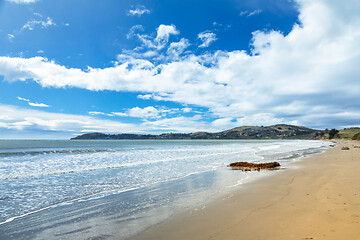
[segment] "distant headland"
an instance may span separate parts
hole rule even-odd
[[[243,126],[215,133],[204,132],[184,133],[165,133],[157,135],[147,134],[130,134],[126,133],[118,134],[90,133],[80,135],[70,139],[73,140],[110,140],[133,139],[211,139],[307,139],[312,140],[321,139],[344,138],[350,139],[355,138],[359,138],[360,132],[360,128],[352,128],[340,130],[333,129],[329,130],[318,130],[305,127],[283,124],[275,124],[277,125],[265,126]]]

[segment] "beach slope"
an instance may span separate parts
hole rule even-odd
[[[209,205],[203,209],[175,217],[149,229],[133,238],[137,240],[164,239],[170,240],[185,239],[219,239],[223,240],[230,239],[317,239],[360,239],[360,148],[353,147],[360,144],[355,141],[343,141],[324,153],[307,158],[300,162],[293,164],[289,169],[279,170],[277,174],[243,185],[236,193]],[[349,150],[341,150],[345,146],[349,147]]]

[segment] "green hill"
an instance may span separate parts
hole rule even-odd
[[[287,125],[283,124],[276,124],[278,125],[266,126],[268,127],[260,126],[246,126],[238,127],[224,131],[216,133],[201,132],[189,133],[165,133],[158,135],[124,134],[114,134],[92,133],[84,134],[71,139],[77,140],[102,139],[116,140],[114,139],[321,139],[324,135],[324,131],[316,130],[300,126]]]
[[[353,139],[353,138],[356,134],[360,133],[360,128],[343,128],[345,129],[340,129],[338,135],[339,135],[338,137],[342,139]]]
[[[322,137],[322,131],[312,129],[300,126],[287,125],[283,124],[279,124],[266,127],[260,126],[262,127],[256,126],[244,126],[235,128],[218,133],[215,133],[216,137],[222,139],[314,139]]]

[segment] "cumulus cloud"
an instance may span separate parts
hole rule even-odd
[[[169,36],[172,35],[178,35],[179,33],[179,32],[174,25],[168,25],[160,24],[157,30],[157,35],[155,39],[155,40],[159,42],[163,41],[168,42]]]
[[[348,126],[358,124],[360,113],[358,101],[360,70],[360,48],[358,41],[360,34],[359,24],[360,20],[360,3],[355,0],[340,2],[325,0],[318,1],[298,0],[299,8],[299,24],[295,24],[288,35],[275,31],[255,31],[251,42],[252,50],[250,54],[241,50],[229,52],[220,51],[210,54],[199,55],[189,54],[179,60],[155,64],[145,59],[140,59],[123,56],[111,68],[90,68],[83,70],[76,68],[67,68],[41,57],[23,58],[0,57],[0,73],[6,81],[24,81],[30,78],[45,87],[75,87],[93,90],[107,90],[136,92],[148,99],[171,101],[208,108],[214,117],[225,120],[214,122],[214,126],[233,122],[243,124],[291,123],[295,121],[300,124],[314,127],[333,126]],[[159,26],[156,38],[168,40],[170,34],[179,34],[176,28]],[[156,126],[150,122],[148,126]]]
[[[115,115],[120,116],[124,116],[145,119],[154,119],[165,118],[180,111],[178,108],[174,108],[158,107],[149,106],[142,108],[138,107],[134,107],[129,109],[127,109],[125,113],[114,113]]]
[[[151,106],[143,108],[135,107],[133,108],[128,111],[128,116],[140,118],[155,118],[159,117],[159,111],[155,108]]]
[[[189,47],[190,45],[189,40],[183,38],[178,42],[172,42],[169,47],[167,51],[169,55],[170,55],[172,59],[180,57],[178,56],[183,53],[185,49]]]
[[[140,16],[144,14],[149,14],[152,12],[149,10],[145,8],[147,7],[143,6],[140,6],[134,9],[129,10],[127,14],[129,16]]]
[[[156,37],[151,36],[153,35],[144,34],[144,27],[141,25],[136,25],[131,27],[127,35],[126,34],[127,39],[131,39],[136,38],[142,43],[143,46],[137,47],[133,50],[123,50],[123,52],[129,56],[139,58],[149,58],[157,56],[161,53],[158,53],[168,44],[170,35],[178,35],[180,32],[176,28],[176,26],[172,25],[167,25],[161,24],[157,29],[156,33]],[[186,44],[187,39],[182,39],[178,44],[177,48],[181,48],[180,44]],[[172,49],[173,49],[177,46],[173,46]],[[144,53],[144,48],[146,50]]]
[[[202,48],[210,46],[210,44],[217,40],[216,35],[215,33],[209,31],[205,31],[198,34],[198,40],[199,38],[202,42],[202,44],[198,46],[201,48]]]
[[[42,103],[36,103],[32,102],[28,99],[20,97],[16,97],[19,99],[17,100],[28,102],[29,105],[35,107],[50,107],[49,105]]]

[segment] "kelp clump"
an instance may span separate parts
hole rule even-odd
[[[252,170],[259,171],[265,169],[272,170],[277,169],[281,166],[280,165],[278,162],[260,163],[239,162],[238,162],[234,162],[229,165],[232,169],[246,171],[254,171]]]

